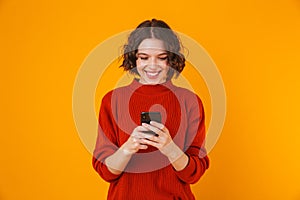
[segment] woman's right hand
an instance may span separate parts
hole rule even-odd
[[[137,152],[138,152],[139,149],[146,149],[149,147],[141,142],[141,140],[145,138],[144,135],[143,131],[148,131],[145,127],[141,126],[137,126],[133,131],[129,138],[128,139],[120,148],[123,152],[126,155],[130,155],[130,156]]]
[[[122,173],[130,160],[132,155],[136,153],[139,149],[147,149],[148,147],[147,145],[143,144],[142,144],[141,140],[147,136],[142,132],[149,130],[142,126],[139,126],[134,129],[132,133],[126,142],[113,154],[105,159],[105,163],[108,168],[110,172],[117,175]]]

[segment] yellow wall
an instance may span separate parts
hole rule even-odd
[[[193,186],[193,190],[198,199],[221,200],[266,200],[300,200],[300,161],[299,94],[300,82],[298,77],[300,72],[300,2],[296,0],[198,1],[121,1],[117,3],[113,1],[29,1],[1,0],[0,5],[0,64],[1,117],[0,200],[83,199],[105,199],[108,186],[92,169],[90,153],[86,150],[77,133],[72,116],[72,93],[74,80],[83,60],[94,47],[109,37],[122,31],[133,28],[143,20],[154,17],[165,20],[176,30],[192,37],[205,47],[218,66],[225,84],[227,95],[227,116],[223,132],[215,148],[210,152],[211,166],[200,182]]]

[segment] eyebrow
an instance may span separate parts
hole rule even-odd
[[[144,53],[137,53],[137,56],[142,55],[148,56],[150,54]],[[167,53],[165,52],[163,53],[161,53],[156,56],[167,55]]]

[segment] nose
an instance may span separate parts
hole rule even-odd
[[[158,66],[158,63],[156,58],[152,58],[150,59],[149,60],[148,67],[155,68]]]

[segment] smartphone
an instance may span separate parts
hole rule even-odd
[[[141,112],[141,124],[144,123],[150,124],[150,121],[155,121],[159,123],[161,123],[161,113],[159,112]],[[144,131],[144,133],[156,135],[154,136],[158,136],[157,134],[152,131]]]

